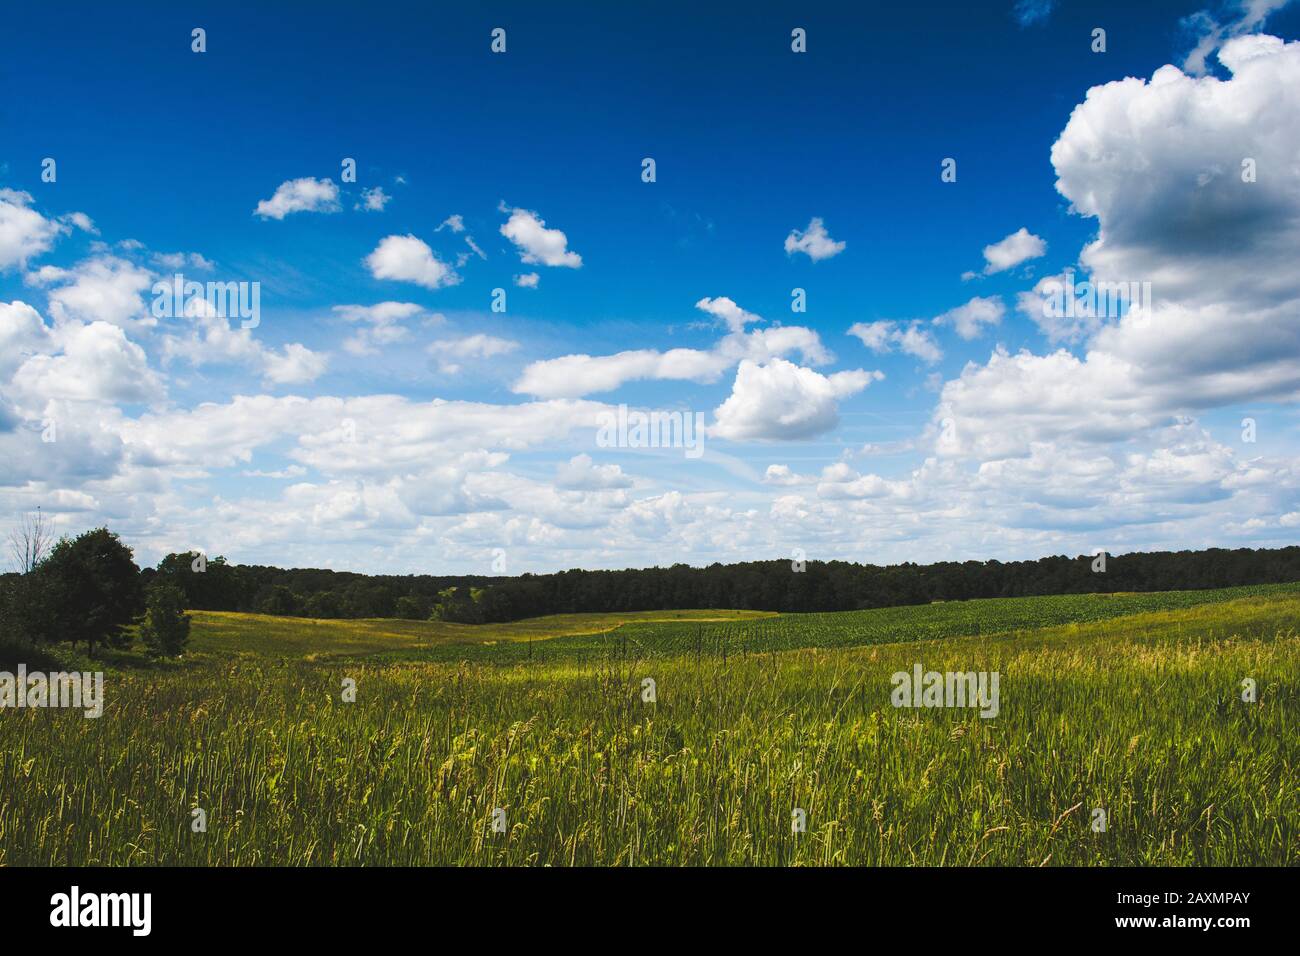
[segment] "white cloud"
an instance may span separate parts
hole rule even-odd
[[[369,355],[377,353],[382,347],[403,341],[409,337],[409,329],[402,323],[427,313],[423,306],[407,302],[385,301],[372,306],[346,305],[334,306],[333,311],[343,319],[358,326],[357,331],[343,343],[343,349],[355,355]]]
[[[514,284],[519,287],[526,288],[537,288],[539,285],[540,277],[538,273],[532,272],[533,273],[518,274],[514,276]]]
[[[1296,400],[1300,392],[1300,270],[1300,177],[1277,172],[1292,169],[1300,148],[1300,46],[1262,35],[1230,39],[1219,54],[1233,78],[1190,77],[1170,65],[1157,70],[1149,82],[1133,77],[1092,88],[1073,114],[1051,151],[1060,190],[1077,213],[1098,219],[1097,237],[1079,257],[1091,283],[1150,283],[1152,297],[1118,316],[1083,313],[1064,323],[1040,322],[1050,337],[1068,341],[1088,334],[1084,359],[1060,351],[1047,356],[995,354],[985,367],[970,366],[944,388],[933,432],[945,417],[955,424],[954,453],[987,456],[1024,454],[1030,443],[1060,438],[1097,443],[1135,441],[1147,431],[1200,409],[1253,400]],[[1262,173],[1256,182],[1242,181],[1241,157],[1253,158]],[[1037,287],[1020,305],[1032,311],[1047,289]],[[1157,168],[1158,177],[1138,173]]]
[[[148,314],[143,295],[153,284],[154,274],[126,259],[110,255],[103,255],[80,261],[71,270],[47,266],[27,275],[29,283],[40,286],[53,286],[48,295],[50,313],[57,323],[73,321],[88,322],[101,321],[131,329],[156,325],[156,321]]]
[[[84,325],[69,326],[59,331],[60,351],[57,355],[38,354],[28,358],[18,369],[13,378],[14,387],[29,399],[117,402],[133,403],[150,401],[161,396],[162,386],[148,365],[144,350],[128,340],[121,327],[100,321]]]
[[[16,300],[9,303],[0,302],[0,380],[7,381],[9,376],[30,356],[36,354],[47,354],[54,350],[54,339],[36,309],[21,301]]]
[[[89,216],[81,212],[72,212],[59,217],[59,222],[76,228],[84,232],[94,235],[98,235],[99,231]]]
[[[1154,397],[1132,389],[1132,368],[1104,353],[1092,353],[1083,361],[1063,349],[1042,357],[1023,350],[1014,356],[999,348],[984,366],[969,363],[958,378],[945,383],[934,415],[936,448],[940,453],[991,459],[1023,454],[1031,444],[1065,438],[1096,443],[1125,442],[1169,418],[1161,414]]]
[[[834,241],[829,235],[821,218],[813,217],[805,231],[792,230],[785,240],[784,249],[789,256],[797,252],[805,253],[814,262],[833,257],[845,249],[847,243]]]
[[[387,235],[364,261],[375,278],[410,282],[432,290],[458,284],[460,279],[453,269],[438,259],[426,243],[414,236],[409,235]]]
[[[456,339],[444,339],[431,342],[426,351],[437,359],[442,370],[450,375],[460,371],[459,362],[467,360],[481,360],[509,353],[520,347],[518,342],[480,333]]]
[[[331,179],[318,179],[306,177],[283,182],[269,200],[260,200],[253,214],[265,219],[283,220],[287,215],[300,212],[312,212],[331,213],[339,211],[338,188]]]
[[[925,362],[932,364],[940,360],[943,354],[933,336],[917,322],[902,324],[891,321],[878,321],[870,323],[856,323],[847,330],[847,334],[857,337],[868,348],[877,353],[887,353],[896,348]]]
[[[1199,11],[1185,18],[1181,24],[1186,30],[1197,37],[1197,43],[1184,59],[1183,70],[1194,75],[1204,75],[1208,58],[1227,40],[1249,34],[1261,28],[1271,14],[1285,7],[1291,0],[1236,0],[1224,4],[1225,12],[1232,17],[1222,24],[1208,11]]]
[[[764,483],[784,487],[791,487],[810,483],[811,479],[806,476],[799,475],[793,472],[788,465],[780,464],[772,464],[767,467],[763,479]]]
[[[961,338],[968,341],[977,338],[982,332],[983,325],[998,325],[1005,314],[1005,305],[999,297],[974,297],[963,305],[950,310],[934,318],[933,323],[940,326],[952,326]]]
[[[512,241],[520,252],[521,261],[528,264],[541,264],[558,267],[579,268],[583,262],[579,254],[568,249],[568,238],[562,230],[546,227],[544,221],[534,212],[514,207],[510,212],[509,220],[500,228],[501,234]]]
[[[644,349],[626,351],[604,356],[576,354],[530,363],[512,389],[517,393],[546,397],[574,397],[617,389],[628,381],[648,379],[714,381],[726,367],[711,353],[693,349],[676,349],[666,352]]]
[[[269,382],[282,385],[302,384],[312,382],[325,372],[328,362],[327,356],[313,351],[298,342],[285,345],[279,353],[272,350],[263,350],[263,376]]]
[[[715,423],[709,434],[736,441],[757,440],[793,440],[813,437],[834,428],[838,422],[838,401],[861,391],[873,381],[884,378],[880,372],[846,371],[827,376],[775,357],[763,366],[745,359],[739,365],[731,394],[715,411]]]
[[[0,271],[16,268],[25,268],[28,261],[49,250],[57,236],[65,229],[59,223],[49,220],[31,208],[32,196],[28,193],[0,187]]]
[[[575,490],[599,490],[631,487],[633,483],[617,464],[594,465],[592,458],[586,454],[581,454],[558,466],[555,483],[557,488]]]
[[[383,211],[393,197],[387,195],[381,186],[370,188],[362,190],[362,201],[357,207],[366,211]]]
[[[1068,296],[1075,301],[1067,303],[1068,292],[1074,281],[1073,275],[1064,273],[1044,277],[1029,291],[1017,293],[1017,310],[1038,325],[1051,344],[1077,342],[1100,330],[1105,318],[1095,298]]]
[[[943,354],[933,337],[929,332],[916,323],[911,323],[897,333],[897,343],[900,351],[932,364],[939,361]]]
[[[884,320],[867,323],[856,323],[847,330],[847,334],[854,336],[860,339],[865,346],[874,352],[881,353],[886,353],[892,350],[892,342],[897,329],[897,322]]]
[[[216,314],[209,304],[202,300],[192,300],[187,306],[186,320],[192,325],[191,330],[187,336],[163,335],[163,356],[166,363],[180,357],[196,367],[214,364],[242,366],[261,376],[266,383],[282,385],[301,384],[313,381],[323,374],[328,364],[327,356],[313,351],[299,343],[286,344],[280,351],[268,347],[255,337],[251,329],[232,326],[227,318]]]
[[[985,276],[1008,270],[1030,259],[1043,256],[1046,252],[1046,242],[1041,238],[1029,232],[1023,227],[1003,239],[984,248],[983,253],[986,263],[983,270]]]
[[[695,306],[722,320],[731,331],[710,350],[679,348],[662,352],[651,349],[629,350],[605,356],[576,354],[530,363],[513,387],[514,392],[544,397],[571,397],[613,390],[632,380],[680,380],[708,383],[717,381],[725,371],[743,360],[761,363],[775,357],[798,353],[804,362],[826,365],[834,357],[822,344],[816,332],[801,326],[776,326],[745,332],[745,325],[762,320],[726,297],[700,299]]]
[[[460,214],[452,214],[438,226],[436,227],[435,232],[439,232],[448,227],[453,233],[462,233],[465,229],[463,218]]]
[[[743,331],[748,324],[761,321],[760,317],[741,308],[729,297],[722,296],[714,298],[705,297],[696,302],[695,307],[722,320],[729,330],[734,333]]]
[[[160,268],[174,272],[182,270],[188,266],[203,271],[212,271],[216,265],[199,253],[194,252],[188,253],[179,253],[156,253],[152,255],[151,261]]]

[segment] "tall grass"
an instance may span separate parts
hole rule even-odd
[[[108,680],[106,713],[98,721],[59,711],[0,711],[0,864],[424,865],[971,864],[1294,864],[1300,861],[1300,599],[1293,593],[987,637],[742,654],[680,652],[639,659],[611,640],[604,657],[507,665],[366,659],[314,661],[212,656],[168,673],[117,671]],[[931,670],[997,670],[1001,675],[1001,714],[987,721],[969,710],[901,710],[890,706],[890,675],[918,662]],[[1238,696],[1243,677],[1257,681],[1258,701],[1247,705]],[[344,677],[357,682],[356,703],[339,699]],[[207,813],[207,833],[192,832],[192,808]],[[505,810],[506,834],[490,831],[493,809]],[[806,811],[807,832],[792,834],[793,809]],[[657,702],[642,702],[641,681],[656,682]],[[1106,832],[1091,829],[1094,807],[1107,812]]]

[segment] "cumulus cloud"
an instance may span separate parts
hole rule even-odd
[[[859,339],[867,348],[877,353],[887,353],[896,349],[931,364],[939,361],[943,354],[934,337],[919,322],[901,323],[886,320],[869,323],[854,323],[846,333]]]
[[[1081,214],[1098,218],[1099,235],[1080,256],[1093,282],[1151,282],[1154,302],[1098,329],[1091,346],[1131,363],[1146,387],[1197,393],[1210,389],[1216,402],[1252,396],[1289,396],[1300,387],[1300,368],[1288,357],[1300,353],[1300,272],[1293,267],[1300,252],[1300,178],[1290,173],[1300,149],[1300,130],[1293,121],[1300,109],[1300,45],[1264,36],[1244,36],[1226,42],[1219,56],[1234,74],[1230,80],[1189,77],[1171,66],[1159,69],[1148,84],[1131,78],[1093,89],[1051,150],[1060,190]],[[1139,166],[1163,170],[1147,189],[1135,186],[1131,171]],[[1261,173],[1255,182],[1243,182],[1243,156],[1252,159]]]
[[[366,211],[383,211],[392,198],[379,186],[362,190],[362,198],[357,208]]]
[[[343,349],[355,355],[368,355],[377,353],[382,347],[406,340],[409,336],[409,330],[403,322],[427,314],[423,306],[407,302],[388,301],[369,306],[353,305],[334,306],[333,311],[341,318],[357,326],[357,331],[343,343]]]
[[[784,248],[788,256],[797,252],[805,254],[814,262],[833,257],[845,249],[847,243],[834,241],[827,232],[823,220],[819,217],[813,217],[805,231],[792,230],[785,240]]]
[[[518,274],[514,276],[514,284],[519,287],[524,288],[538,288],[540,277],[538,273],[532,272],[533,273]]]
[[[778,486],[789,487],[807,484],[811,483],[812,479],[795,473],[788,465],[780,464],[772,464],[767,467],[763,477],[764,483]]]
[[[65,229],[59,223],[48,219],[30,207],[34,198],[28,193],[0,187],[0,271],[16,268],[25,268],[28,261],[49,250],[57,236]]]
[[[283,182],[269,200],[260,200],[253,214],[265,219],[283,220],[287,215],[300,212],[312,212],[331,213],[340,211],[338,186],[330,179],[319,179],[306,177]]]
[[[1300,44],[1252,34],[1229,40],[1219,53],[1232,78],[1193,77],[1170,65],[1157,70],[1149,81],[1131,77],[1092,88],[1051,149],[1059,189],[1077,213],[1097,219],[1097,238],[1084,247],[1079,260],[1093,284],[1151,283],[1152,295],[1118,315],[1083,312],[1059,323],[1040,321],[1049,336],[1066,341],[1088,336],[1083,359],[1062,351],[1045,356],[995,354],[985,367],[971,366],[944,388],[934,424],[951,420],[955,449],[979,455],[1025,455],[1030,443],[1064,436],[1094,442],[1127,441],[1182,414],[1248,400],[1300,399],[1300,284],[1300,178],[1292,173],[1300,147]],[[1040,285],[1021,305],[1031,316],[1047,290]],[[1243,158],[1251,158],[1260,174],[1253,183],[1243,174]]]
[[[729,297],[721,296],[714,298],[706,297],[702,298],[695,304],[696,308],[714,316],[722,321],[732,333],[742,332],[747,325],[756,322],[761,321],[760,317],[741,308]]]
[[[227,318],[218,314],[206,301],[196,299],[187,304],[185,318],[191,327],[187,335],[163,335],[163,358],[166,363],[180,357],[196,367],[216,364],[241,366],[260,376],[265,383],[281,385],[304,384],[315,380],[326,371],[328,357],[299,343],[289,343],[278,351],[265,345],[255,337],[252,330],[231,325]]]
[[[328,357],[324,354],[312,351],[300,343],[290,343],[278,351],[271,349],[262,349],[262,373],[266,382],[282,385],[304,384],[314,381],[324,373],[328,363]]]
[[[882,373],[857,370],[840,372],[828,376],[775,357],[763,366],[748,360],[740,362],[730,396],[715,410],[715,422],[709,434],[736,441],[757,440],[791,440],[815,437],[838,425],[838,401],[862,391],[873,381],[884,378]]]
[[[28,275],[27,280],[31,285],[51,287],[48,296],[50,313],[57,323],[73,321],[84,322],[105,322],[130,329],[155,325],[157,321],[148,314],[143,294],[153,286],[154,274],[127,259],[112,255],[100,255],[82,261],[69,269],[47,266]]]
[[[449,374],[454,374],[460,370],[460,362],[467,360],[481,360],[506,354],[518,348],[519,342],[480,333],[455,339],[444,339],[433,341],[426,350],[436,358],[439,363],[441,370]]]
[[[985,262],[982,274],[990,275],[1011,269],[1024,262],[1045,255],[1047,246],[1045,241],[1023,227],[998,242],[986,246],[983,251]],[[967,273],[963,278],[973,277],[973,273]]]
[[[576,354],[530,363],[513,387],[514,392],[542,397],[574,397],[617,389],[630,380],[673,380],[709,383],[717,381],[725,371],[742,361],[765,362],[772,358],[797,353],[809,364],[826,364],[834,359],[813,330],[798,326],[775,326],[745,332],[746,325],[762,320],[726,297],[705,298],[696,303],[697,308],[720,319],[731,331],[709,350],[683,348],[661,351],[650,349],[629,350],[605,356]]]
[[[1085,361],[1062,349],[1042,357],[1026,351],[1013,355],[999,348],[985,365],[969,363],[958,378],[945,383],[935,415],[937,449],[940,453],[989,459],[1023,454],[1032,443],[1067,438],[1097,443],[1124,442],[1170,418],[1160,412],[1154,397],[1137,392],[1131,385],[1132,368],[1104,353],[1091,353]]]
[[[409,282],[430,289],[437,289],[458,284],[461,279],[451,267],[439,260],[427,244],[413,235],[387,235],[364,260],[374,278]]]
[[[16,300],[9,303],[0,302],[0,380],[5,380],[30,356],[36,354],[47,354],[54,349],[54,338],[36,309],[24,302]]]
[[[31,399],[137,403],[150,401],[162,395],[161,383],[149,368],[144,350],[128,340],[121,327],[100,321],[82,325],[70,326],[59,331],[59,349],[57,354],[36,354],[24,361],[13,376],[13,387]]]
[[[982,335],[982,327],[999,324],[1005,314],[1005,305],[999,297],[974,297],[964,304],[933,318],[933,324],[941,326],[951,326],[963,340],[972,340]]]
[[[540,264],[557,267],[579,268],[582,264],[582,256],[568,249],[568,239],[564,232],[555,228],[547,228],[544,221],[534,212],[519,208],[509,209],[509,219],[500,229],[501,234],[510,240],[517,247],[522,262],[529,264]]]
[[[617,464],[595,465],[588,454],[579,454],[557,468],[556,481],[556,488],[572,490],[600,490],[632,487],[633,482]]]
[[[1051,344],[1064,343],[1076,343],[1098,331],[1107,317],[1098,297],[1070,295],[1070,290],[1075,287],[1075,280],[1071,271],[1056,275],[1044,277],[1032,289],[1017,294],[1017,310],[1036,324]]]

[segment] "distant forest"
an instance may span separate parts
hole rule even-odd
[[[479,623],[500,622],[547,614],[702,608],[728,608],[791,612],[838,611],[978,598],[1123,591],[1185,590],[1300,581],[1300,546],[1272,550],[1234,549],[1106,555],[1104,571],[1092,570],[1097,558],[1056,556],[1029,561],[1001,562],[994,560],[882,566],[808,560],[798,572],[789,560],[609,571],[573,570],[559,573],[508,577],[415,575],[397,576],[231,564],[220,558],[208,559],[200,572],[193,554],[171,554],[156,568],[141,571],[146,587],[161,577],[183,590],[186,609],[244,611],[325,618],[393,617]]]

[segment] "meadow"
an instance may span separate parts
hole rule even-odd
[[[1213,591],[986,600],[834,614],[776,615],[712,611],[573,616],[477,627],[404,621],[325,621],[195,612],[192,648],[180,662],[154,665],[129,652],[108,658],[104,717],[49,710],[0,711],[0,864],[441,865],[1296,865],[1300,859],[1300,585]],[[891,706],[891,675],[920,663],[926,670],[999,672],[1000,713],[987,720],[971,709],[904,709]],[[1254,701],[1241,699],[1246,678],[1254,681]],[[346,681],[355,681],[356,701],[342,699]],[[794,811],[802,811],[806,830],[793,832]],[[196,809],[204,811],[206,831],[194,831]]]

